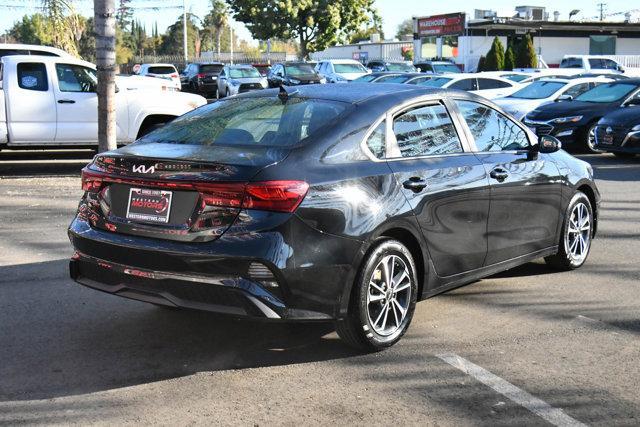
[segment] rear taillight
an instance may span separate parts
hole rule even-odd
[[[200,78],[205,78],[206,76],[205,74],[201,73],[197,74],[197,77]]]
[[[170,77],[173,78],[178,78],[178,74],[174,73],[175,74],[171,74]]]
[[[303,181],[266,181],[264,182],[250,183],[246,186],[242,207],[248,209],[252,209],[282,212],[294,212],[306,195],[309,187],[307,183]]]
[[[95,193],[99,192],[102,187],[103,183],[103,179],[104,175],[100,173],[94,173],[87,170],[83,169],[81,173],[82,190],[89,192]]]
[[[91,171],[85,168],[82,172],[82,189],[87,192],[98,193],[106,183],[117,183],[144,187],[159,188],[175,191],[198,191],[205,206],[238,208],[293,213],[303,200],[308,191],[309,185],[303,181],[267,181],[246,183],[212,183],[151,180],[112,176],[104,173]]]

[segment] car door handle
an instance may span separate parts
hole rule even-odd
[[[427,182],[421,178],[419,177],[412,177],[407,180],[403,182],[403,187],[406,189],[413,191],[415,193],[421,192],[423,189],[427,187]]]
[[[66,99],[63,99],[56,101],[60,104],[73,104],[76,102],[73,100]]]
[[[492,170],[489,174],[491,178],[495,179],[499,182],[503,182],[509,175],[509,174],[505,169],[498,167]]]

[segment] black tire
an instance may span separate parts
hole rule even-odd
[[[230,96],[230,92],[228,88],[226,88],[225,93],[225,97],[229,97]]]
[[[588,198],[584,193],[577,191],[572,198],[567,208],[559,239],[558,248],[558,253],[551,256],[545,257],[545,262],[552,267],[563,271],[576,269],[582,266],[588,257],[590,251],[593,234],[593,228],[594,222],[593,209]],[[572,240],[570,236],[570,225],[575,228],[573,220],[578,205],[583,205],[588,214],[589,222],[589,229],[581,232],[583,240],[587,235],[586,248],[582,250],[579,258],[571,249],[573,246],[572,242],[576,242],[577,236]],[[579,240],[577,244],[575,250],[577,250],[580,243]],[[575,236],[575,233],[571,233]]]
[[[623,159],[631,159],[635,157],[637,155],[634,153],[616,152],[612,153],[617,157]]]
[[[417,274],[414,260],[408,249],[400,242],[390,239],[385,239],[380,242],[372,249],[364,260],[355,282],[350,301],[350,306],[346,317],[336,322],[336,330],[341,339],[347,344],[360,350],[369,351],[379,351],[391,346],[401,339],[408,328],[414,313],[417,296]],[[383,261],[399,269],[396,277],[402,276],[395,285],[397,289],[404,288],[396,293],[386,285],[382,266]],[[379,285],[387,290],[386,298],[382,292],[377,295],[370,294],[370,283],[377,280]],[[393,323],[387,332],[384,327],[388,319]],[[406,310],[403,318],[402,306]],[[403,273],[407,273],[408,283]],[[375,302],[369,298],[376,298]]]

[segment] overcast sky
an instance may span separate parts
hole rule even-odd
[[[384,21],[384,30],[388,38],[394,36],[398,24],[404,20],[413,16],[424,16],[443,13],[458,12],[466,12],[472,15],[474,7],[473,3],[466,0],[449,0],[441,2],[437,2],[426,0],[376,0],[376,4]],[[599,13],[597,3],[605,1],[607,4],[605,13],[613,13],[629,11],[631,7],[640,7],[636,0],[591,0],[578,2],[560,1],[538,1],[533,0],[523,3],[538,6],[544,6],[552,16],[554,10],[561,12],[561,19],[566,19],[570,11],[575,8],[582,9],[578,17],[585,19],[596,17]],[[158,6],[163,8],[158,10],[148,9],[136,9],[135,17],[144,23],[149,32],[156,21],[161,32],[178,18],[181,12],[182,0],[133,0],[132,5],[135,7],[146,8]],[[0,0],[0,32],[4,32],[25,14],[36,12],[41,4],[41,0]],[[486,0],[482,2],[483,8],[511,13],[520,3],[509,0]],[[201,17],[207,13],[209,0],[185,0],[188,10]],[[93,14],[92,8],[93,0],[73,0],[78,10],[84,15],[89,16]],[[240,38],[249,39],[250,35],[244,25],[236,23],[234,26]],[[619,15],[611,18],[615,20],[622,20],[623,16]],[[6,4],[15,7],[6,8]]]

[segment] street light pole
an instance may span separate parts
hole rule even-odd
[[[186,4],[186,0],[183,0],[183,46],[184,56],[185,66],[188,61],[188,57],[187,36],[187,17]]]
[[[96,40],[97,89],[98,107],[98,151],[101,152],[116,149],[116,107],[115,98],[116,56],[116,34],[115,15],[116,11],[115,0],[94,0],[94,16]]]

